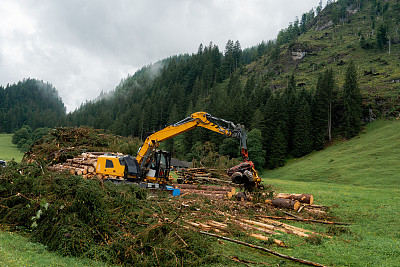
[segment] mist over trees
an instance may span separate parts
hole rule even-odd
[[[314,88],[307,89],[298,87],[294,73],[287,77],[287,87],[282,90],[272,91],[263,77],[245,76],[243,66],[246,53],[240,49],[240,43],[229,40],[223,53],[213,44],[206,46],[200,45],[197,54],[173,57],[164,62],[163,69],[157,77],[143,77],[145,71],[139,72],[123,81],[118,87],[111,98],[86,103],[77,110],[66,117],[71,125],[87,125],[97,128],[107,129],[117,134],[138,136],[143,139],[149,134],[181,120],[198,111],[205,111],[217,117],[244,125],[249,132],[249,151],[259,169],[264,167],[273,168],[283,166],[287,158],[304,156],[314,150],[322,149],[326,143],[331,140],[333,135],[344,134],[348,120],[358,120],[361,126],[361,116],[347,119],[333,114],[347,114],[347,106],[357,105],[354,110],[361,110],[360,95],[346,89],[344,94],[339,94],[335,84],[333,69],[326,70],[320,77]],[[174,156],[190,160],[201,145],[209,141],[215,150],[232,158],[239,157],[239,141],[199,128],[173,138],[162,143],[160,147],[172,152]],[[351,82],[358,80],[356,75],[352,69]],[[349,121],[350,125],[356,121]],[[358,99],[352,102],[353,97]],[[351,85],[344,88],[355,86]]]
[[[27,125],[34,129],[42,127],[52,127],[60,125],[64,122],[66,111],[65,107],[55,88],[50,84],[34,79],[24,79],[22,82],[4,87],[0,86],[0,133],[12,133],[21,128],[23,125]]]

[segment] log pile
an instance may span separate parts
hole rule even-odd
[[[181,195],[189,195],[187,194],[196,195],[200,195],[212,198],[219,199],[229,199],[233,196],[234,196],[236,192],[236,188],[232,187],[224,186],[213,186],[201,185],[183,184],[179,184],[175,186],[180,189],[181,193]]]
[[[217,170],[202,168],[188,168],[190,169],[185,169],[176,172],[178,175],[178,180],[177,178],[178,183],[187,184],[208,184],[210,183],[220,185],[226,185],[231,184],[231,179],[226,175],[222,175]]]
[[[88,152],[80,154],[81,155],[72,159],[67,159],[65,163],[53,165],[48,167],[49,170],[62,172],[63,171],[69,171],[70,174],[75,175],[81,175],[85,178],[91,178],[96,176],[96,169],[97,159],[99,155],[103,155],[105,152]]]

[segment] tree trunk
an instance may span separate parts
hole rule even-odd
[[[271,199],[270,204],[271,204],[276,207],[286,208],[295,210],[296,211],[298,210],[300,206],[300,202],[296,200],[281,198],[276,198],[272,200]]]
[[[275,195],[278,198],[282,198],[296,200],[302,203],[312,204],[313,202],[313,195],[309,194],[291,194],[283,193],[279,193]]]

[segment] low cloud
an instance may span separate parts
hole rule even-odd
[[[287,27],[288,23],[319,4],[319,0],[292,1],[252,0],[248,1],[230,0],[183,1],[179,0],[163,1],[134,1],[122,0],[118,1],[94,0],[83,1],[71,0],[59,1],[45,0],[41,1],[27,0],[18,1],[3,0],[0,9],[0,85],[17,82],[28,77],[40,79],[54,84],[67,107],[67,111],[72,111],[87,100],[95,99],[101,92],[113,90],[121,80],[141,67],[173,55],[187,53],[195,53],[200,43],[207,45],[211,41],[223,51],[228,39],[239,40],[243,48],[255,45],[261,41],[275,38],[280,29]]]

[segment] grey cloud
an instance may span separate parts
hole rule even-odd
[[[196,52],[200,42],[207,46],[210,41],[216,44],[223,50],[228,39],[239,40],[243,48],[255,45],[261,41],[275,38],[279,30],[285,27],[298,16],[318,5],[319,0],[290,1],[254,0],[247,1],[235,0],[224,0],[186,1],[182,0],[160,1],[152,0],[148,1],[126,0],[115,1],[103,0],[62,0],[58,1],[46,0],[37,1],[31,0],[14,1],[10,0],[2,0],[1,13],[7,12],[20,19],[14,21],[6,16],[0,17],[0,84],[13,83],[28,77],[42,79],[51,83],[58,89],[69,112],[86,100],[95,99],[101,91],[109,91],[115,88],[121,79],[143,66],[171,55]]]

